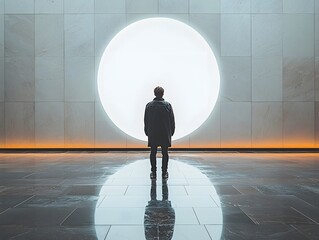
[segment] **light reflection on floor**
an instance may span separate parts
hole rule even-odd
[[[161,201],[166,191],[161,179],[156,181],[156,201],[151,198],[152,183],[149,178],[148,152],[109,152],[105,153],[79,152],[65,153],[0,153],[0,240],[17,239],[48,240],[65,239],[72,240],[121,239],[119,234],[130,235],[126,239],[142,240],[158,236],[164,232],[166,237],[176,240],[182,239],[217,240],[222,227],[221,240],[263,239],[292,240],[319,240],[319,153],[239,153],[171,152],[170,177],[167,183],[167,200]],[[166,211],[154,210],[156,206]],[[220,219],[222,213],[222,224],[218,224]],[[125,172],[131,165],[133,169]]]
[[[165,240],[176,239],[210,239],[205,224],[213,224],[211,234],[213,239],[220,239],[222,231],[223,215],[220,200],[213,185],[205,175],[197,168],[188,164],[170,159],[169,166],[169,179],[166,181],[159,178],[156,182],[149,179],[149,171],[150,167],[149,160],[143,159],[127,165],[106,180],[101,190],[95,213],[95,225],[111,225],[106,240],[134,239],[161,239]],[[159,159],[157,169],[161,169]],[[97,236],[100,236],[99,230],[97,227]]]

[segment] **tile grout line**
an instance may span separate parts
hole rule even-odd
[[[128,190],[129,186],[126,186],[126,188],[124,192],[123,196],[125,196]]]
[[[250,73],[251,81],[250,79],[251,89],[251,95],[250,102],[251,102],[250,106],[251,114],[250,118],[251,122],[250,127],[250,147],[253,147],[253,15],[251,9],[251,1],[249,1],[250,3],[250,41]]]
[[[293,207],[290,208],[292,209],[299,213],[308,219],[316,223],[317,224],[319,224],[318,222],[311,218],[306,215]]]
[[[33,195],[28,198],[19,203],[12,207],[15,208],[19,206],[29,200],[36,196],[37,195]]]
[[[4,107],[3,112],[4,124],[3,122],[4,128],[3,132],[4,134],[4,139],[3,141],[4,147],[7,147],[6,123],[6,90],[5,92],[6,86],[6,77],[5,71],[6,73],[6,66],[5,68],[6,62],[5,46],[6,32],[6,24],[5,5],[5,0],[4,2],[4,13],[3,22],[4,28],[3,32],[4,34],[3,39],[4,43],[3,50],[4,57],[2,58],[4,59],[3,62],[4,69],[3,73],[4,83],[4,100],[3,105]]]
[[[203,225],[210,239],[213,240],[212,236],[210,235],[208,229],[207,228],[207,224],[205,224]],[[223,226],[223,225],[222,224],[222,226]]]
[[[66,90],[65,92],[66,85],[65,81],[66,77],[64,76],[66,76],[65,71],[66,73],[66,66],[65,68],[66,63],[65,56],[66,58],[65,49],[66,51],[65,40],[65,35],[66,37],[65,30],[66,32],[65,26],[66,28],[65,19],[65,12],[64,14],[65,8],[65,2],[63,1],[62,11],[63,15],[62,18],[63,16],[63,116],[63,121],[64,125],[63,127],[64,132],[63,137],[64,135],[63,142],[63,146],[66,147],[66,108],[67,104],[65,94],[66,96]]]
[[[33,173],[27,174],[27,175],[22,177],[22,179],[26,179],[26,178],[35,174],[36,174],[34,171]]]
[[[36,75],[36,53],[36,48],[35,44],[36,40],[36,32],[35,34],[36,28],[36,23],[35,4],[35,0],[33,0],[33,29],[34,38],[33,45],[34,49],[33,54],[33,64],[34,62],[33,69],[33,101],[34,99],[33,106],[34,114],[33,125],[34,123],[33,130],[33,145],[35,146],[37,145],[36,136]]]
[[[255,220],[247,214],[246,213],[242,208],[243,207],[239,206],[238,207],[242,212],[242,213],[250,219],[254,224],[258,226],[259,225],[261,225],[261,223],[256,220]]]
[[[107,237],[109,233],[112,226],[113,225],[109,225],[108,231],[106,233],[104,240],[106,240]]]
[[[96,14],[96,8],[95,10],[96,1],[94,0],[93,19],[93,32],[94,30],[93,39],[93,47],[94,73],[94,87],[93,106],[93,125],[94,123],[93,130],[93,146],[96,147],[96,102],[98,90],[97,87],[97,77],[98,69],[96,69],[97,62],[96,57]]]
[[[66,216],[59,225],[59,226],[63,226],[62,225],[67,219],[68,218],[78,209],[80,208],[76,208],[72,211],[71,212],[71,213]]]
[[[284,147],[284,28],[285,16],[283,12],[284,7],[284,3],[282,4],[281,15],[281,65],[282,63],[281,72],[281,88],[282,86],[281,95],[281,113],[282,117],[281,134],[281,147]]]
[[[296,223],[291,223],[287,226],[289,226],[293,229],[294,229],[303,236],[307,239],[310,239],[306,236],[308,235],[305,235],[305,234],[293,225]]]
[[[201,225],[201,224],[197,215],[195,211],[194,207],[192,207],[193,212],[196,217],[196,218],[198,222],[196,225]]]

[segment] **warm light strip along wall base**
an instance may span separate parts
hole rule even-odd
[[[259,153],[257,152],[263,153],[267,152],[276,153],[297,152],[304,153],[319,153],[319,148],[170,148],[169,150],[173,152],[176,151],[182,151],[189,152],[187,151],[202,152],[254,152]],[[114,152],[118,151],[118,152],[141,151],[145,151],[149,152],[150,148],[0,148],[0,153],[11,153],[21,152],[19,153],[28,152],[73,152],[77,151],[94,152]]]

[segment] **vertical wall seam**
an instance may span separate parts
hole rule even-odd
[[[127,0],[125,0],[125,15],[126,27],[128,24],[128,13],[127,8],[128,10],[127,4],[128,6]],[[125,134],[125,148],[128,148],[128,143],[127,145],[128,139],[127,141],[128,136],[129,135]]]
[[[3,57],[4,64],[3,62],[4,68],[3,74],[4,82],[4,107],[3,111],[4,121],[3,126],[4,124],[4,139],[3,141],[4,147],[7,147],[7,139],[6,122],[6,79],[5,75],[6,77],[5,71],[6,73],[6,62],[5,45],[6,25],[5,21],[6,23],[5,4],[5,0],[4,2],[4,15],[3,19],[4,23],[3,22],[4,26],[4,47],[3,45],[4,53],[4,59]]]
[[[284,5],[284,1],[281,7],[282,22],[281,23],[281,39],[282,45],[281,54],[282,58],[281,59],[282,67],[281,72],[282,70],[281,83],[282,87],[281,94],[282,92],[281,103],[282,122],[281,131],[281,147],[284,147],[284,125],[285,127],[284,120],[284,39],[285,21],[285,14],[283,13]]]
[[[253,66],[253,47],[252,49],[253,43],[253,29],[252,31],[253,25],[252,13],[251,4],[251,0],[249,1],[250,13],[250,57],[251,67],[250,71],[251,81],[251,96],[250,100],[251,100],[250,104],[251,112],[251,122],[250,143],[250,147],[254,146],[253,145],[253,106],[252,108],[253,102]]]
[[[221,73],[222,71],[220,71],[220,83],[219,96],[219,115],[219,119],[220,123],[219,130],[220,136],[219,146],[222,147],[222,112],[221,89],[221,85],[222,75]],[[222,63],[222,18],[221,5],[221,1],[219,1],[219,5],[218,8],[220,21],[219,22],[219,43],[219,53],[220,63]],[[220,67],[220,70],[223,68],[221,67]]]
[[[95,109],[97,94],[97,78],[96,59],[96,46],[95,42],[96,38],[95,39],[96,33],[96,20],[95,15],[96,17],[95,4],[95,0],[94,0],[93,19],[93,33],[94,31],[93,38],[93,44],[94,68],[94,79],[93,77],[94,82],[94,86],[93,103],[93,143],[94,147],[96,147],[96,143],[95,139],[96,139],[95,133],[96,123],[96,114],[95,116],[96,109]]]
[[[314,54],[313,63],[314,70],[313,79],[314,80],[313,82],[314,88],[313,86],[314,92],[314,99],[313,97],[314,104],[313,109],[314,107],[314,129],[313,127],[314,135],[314,140],[313,138],[314,143],[313,146],[316,147],[317,143],[317,138],[316,123],[317,121],[316,106],[317,91],[316,86],[316,11],[315,4],[316,6],[316,1],[314,1],[313,21],[313,38],[314,36],[313,47]]]
[[[33,130],[33,145],[36,146],[37,146],[36,137],[36,101],[36,87],[35,74],[36,60],[35,45],[36,37],[35,30],[36,32],[35,25],[36,20],[35,7],[35,0],[33,0],[33,28],[34,26],[33,32],[34,42],[33,40],[34,53],[33,62],[34,60],[33,71],[33,84],[34,82],[33,96],[34,100],[33,107],[34,112],[33,113],[34,117],[33,122],[34,123]]]
[[[65,25],[66,27],[65,20],[65,2],[63,1],[62,13],[63,23],[63,59],[63,108],[64,114],[63,118],[64,126],[64,141],[63,145],[65,148],[66,144],[66,115],[67,117],[66,109],[67,105],[65,99],[66,101],[65,92],[65,69],[66,71],[65,62],[66,64],[65,56],[66,58],[65,49],[66,51],[65,42]]]

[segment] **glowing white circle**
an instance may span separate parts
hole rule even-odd
[[[145,105],[153,99],[153,89],[157,86],[161,86],[165,89],[164,98],[172,104],[175,116],[176,128],[173,140],[181,138],[196,130],[208,118],[216,103],[220,86],[220,76],[217,61],[209,45],[199,33],[189,26],[179,21],[167,18],[149,18],[134,23],[121,30],[109,43],[104,52],[99,65],[97,83],[99,96],[104,109],[114,124],[127,134],[141,140],[146,140],[143,124]]]

